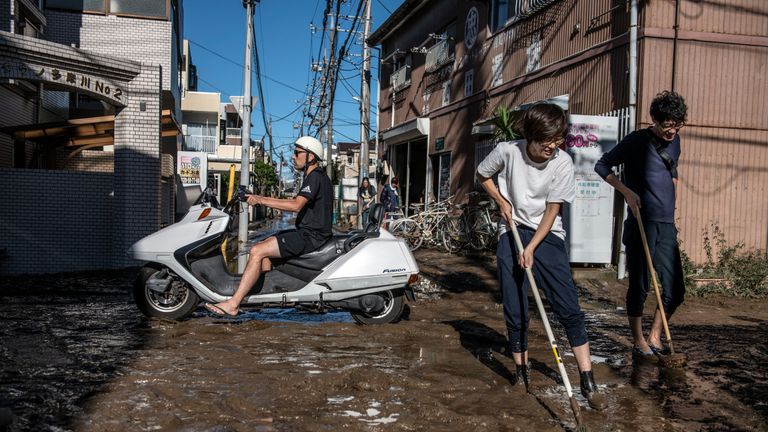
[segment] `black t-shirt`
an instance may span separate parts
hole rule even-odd
[[[299,230],[308,230],[315,236],[325,238],[329,238],[332,234],[333,188],[330,179],[321,168],[316,168],[305,177],[298,195],[306,198],[309,200],[299,213],[296,220],[296,228]]]

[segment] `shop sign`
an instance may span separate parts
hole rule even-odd
[[[435,151],[439,152],[444,150],[444,142],[445,138],[443,137],[439,138],[436,138],[435,145]]]

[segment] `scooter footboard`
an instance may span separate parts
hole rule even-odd
[[[221,295],[229,296],[233,295],[240,282],[240,276],[229,273],[224,265],[222,256],[214,256],[207,258],[198,260],[193,262],[190,267],[193,274],[207,286],[211,290]]]

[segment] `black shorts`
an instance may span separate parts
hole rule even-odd
[[[287,258],[294,257],[309,253],[317,249],[329,240],[330,236],[325,236],[319,235],[307,230],[290,230],[283,231],[275,235],[278,245],[281,258]]]

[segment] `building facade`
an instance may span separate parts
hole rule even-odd
[[[132,243],[173,221],[174,195],[174,159],[181,142],[180,128],[181,100],[180,80],[182,4],[176,0],[159,0],[152,2],[132,2],[117,0],[74,2],[62,0],[1,0],[0,7],[0,182],[9,189],[12,204],[0,211],[3,230],[0,246],[6,256],[0,263],[0,274],[39,273],[121,267],[134,264],[125,253]]]
[[[761,107],[768,94],[765,73],[768,56],[768,4],[759,0],[723,2],[670,1],[654,2],[638,1],[638,82],[629,81],[630,2],[615,0],[509,0],[467,1],[407,0],[370,36],[369,44],[382,46],[380,109],[381,138],[386,157],[399,179],[405,200],[413,203],[426,193],[441,199],[453,194],[460,200],[477,187],[474,174],[476,166],[495,145],[489,120],[498,106],[519,107],[538,101],[553,100],[563,105],[570,114],[626,116],[635,107],[636,121],[628,130],[650,126],[649,103],[662,89],[681,92],[689,106],[689,121],[681,133],[683,141],[678,200],[679,224],[683,246],[695,260],[703,260],[702,229],[716,221],[732,242],[743,241],[747,246],[765,249],[768,244],[768,203],[762,190],[768,179],[768,145],[768,118]],[[637,104],[630,107],[630,89],[636,88]],[[618,214],[614,225],[621,225]]]

